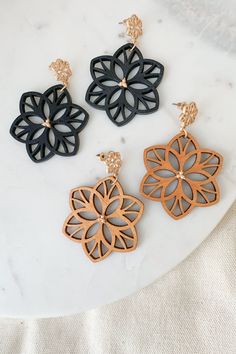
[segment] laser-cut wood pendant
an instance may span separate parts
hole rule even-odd
[[[57,75],[57,80],[62,81],[63,85],[55,85],[49,88],[43,93],[33,91],[24,93],[21,97],[19,106],[20,110],[20,114],[13,122],[10,129],[10,133],[14,139],[26,145],[26,150],[32,161],[37,163],[46,161],[55,155],[66,156],[72,156],[76,154],[79,148],[79,138],[78,134],[84,129],[88,121],[89,115],[82,107],[73,103],[70,95],[67,89],[69,78],[72,74],[69,63],[59,58],[49,66],[54,70]]]
[[[155,60],[143,58],[141,51],[137,47],[137,42],[138,38],[142,33],[142,22],[135,14],[122,22],[127,26],[127,35],[131,37],[131,43],[128,43],[119,48],[113,55],[103,55],[92,59],[90,66],[90,70],[93,81],[87,91],[85,99],[92,107],[105,111],[108,117],[115,125],[120,126],[126,125],[138,114],[149,114],[158,110],[159,106],[159,97],[157,88],[161,81],[164,73],[164,66]]]
[[[135,225],[142,216],[144,207],[142,202],[133,196],[125,194],[121,185],[117,179],[117,175],[120,165],[120,153],[109,152],[108,154],[100,154],[100,159],[106,162],[110,172],[113,171],[114,175],[99,180],[94,187],[79,187],[72,190],[69,198],[71,213],[64,222],[63,229],[64,235],[74,241],[82,244],[83,249],[85,253],[91,261],[96,262],[103,260],[112,252],[128,252],[132,251],[136,248],[138,239]]]
[[[177,220],[189,214],[192,209],[197,206],[201,207],[213,205],[219,201],[220,197],[220,191],[216,178],[222,168],[223,158],[220,154],[212,150],[200,148],[193,136],[186,132],[185,127],[193,122],[197,113],[196,107],[185,104],[185,108],[182,106],[185,110],[180,117],[182,124],[182,131],[171,139],[167,145],[155,145],[144,150],[144,161],[147,171],[141,182],[140,189],[141,194],[147,198],[156,201],[161,202],[166,212],[173,218]],[[190,116],[188,109],[193,114],[192,118],[187,122],[186,118]]]

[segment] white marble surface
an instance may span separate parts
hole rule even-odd
[[[121,0],[117,2],[106,0],[84,2],[75,0],[10,1],[0,3],[0,40],[1,44],[0,71],[1,122],[0,131],[1,156],[0,185],[0,316],[55,316],[80,312],[121,298],[143,287],[158,278],[179,263],[195,249],[217,224],[236,197],[236,104],[235,23],[233,16],[234,2],[186,1]],[[93,264],[85,256],[80,246],[62,236],[61,229],[64,219],[69,214],[68,195],[71,188],[81,185],[93,185],[97,178],[104,177],[104,166],[97,161],[95,155],[102,150],[116,149],[122,153],[124,161],[120,179],[126,191],[138,195],[139,182],[145,171],[142,160],[143,148],[156,143],[166,143],[178,131],[177,112],[170,103],[178,100],[195,100],[198,104],[200,113],[196,122],[191,128],[191,132],[203,147],[211,148],[222,153],[225,158],[224,168],[219,178],[222,191],[222,201],[212,208],[196,208],[189,216],[177,222],[171,219],[163,210],[160,204],[145,200],[145,214],[139,225],[139,246],[135,252],[124,254],[114,253],[101,263]],[[144,33],[139,46],[145,57],[156,59],[165,65],[165,76],[159,88],[161,103],[160,110],[155,114],[137,117],[125,127],[118,128],[109,121],[104,112],[92,109],[83,101],[86,89],[91,81],[89,70],[90,59],[98,55],[113,52],[125,42],[122,26],[117,23],[134,12],[143,19]],[[70,91],[74,101],[84,106],[90,112],[90,121],[81,135],[81,148],[78,156],[67,158],[54,157],[43,164],[33,164],[26,154],[24,145],[14,141],[8,133],[11,123],[18,114],[18,102],[22,93],[29,90],[43,91],[55,82],[52,75],[48,70],[48,64],[57,57],[68,59],[71,63],[74,73],[71,80]]]

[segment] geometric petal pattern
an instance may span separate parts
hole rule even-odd
[[[96,57],[91,61],[90,70],[93,81],[89,87],[86,94],[86,101],[95,108],[105,110],[110,120],[118,126],[123,126],[132,120],[136,114],[148,114],[156,111],[159,106],[159,96],[156,88],[161,82],[164,72],[164,68],[162,64],[150,59],[144,59],[140,50],[131,43],[127,43],[118,49],[113,56],[107,55]]]
[[[64,235],[74,241],[81,243],[85,253],[91,261],[96,262],[103,260],[112,252],[128,252],[134,250],[137,245],[137,232],[135,226],[141,217],[144,207],[142,202],[133,196],[125,195],[119,182],[114,177],[110,176],[100,180],[94,187],[79,187],[72,190],[70,194],[70,203],[71,213],[64,222],[63,229]]]
[[[140,187],[140,191],[142,195],[149,199],[161,202],[167,213],[173,218],[177,220],[185,216],[196,206],[202,207],[205,206],[210,206],[218,202],[220,198],[220,193],[218,184],[216,178],[222,168],[223,158],[219,153],[208,149],[201,149],[195,139],[188,132],[186,137],[184,132],[180,132],[166,145],[155,145],[144,150],[144,162],[147,169],[147,172],[143,178]]]
[[[51,87],[43,93],[33,92],[28,92],[23,94],[20,100],[20,114],[13,122],[10,129],[10,134],[18,141],[26,144],[26,150],[30,158],[35,162],[40,162],[45,161],[55,155],[66,156],[71,156],[77,153],[79,146],[79,140],[78,133],[82,131],[88,120],[88,113],[81,107],[72,103],[71,97],[68,91],[61,85],[56,85]]]

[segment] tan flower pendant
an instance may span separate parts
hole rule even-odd
[[[144,150],[144,161],[147,171],[141,182],[140,189],[141,194],[147,198],[152,200],[161,202],[166,212],[172,217],[177,220],[187,215],[194,207],[199,206],[199,207],[210,206],[218,202],[220,198],[220,192],[216,177],[222,168],[223,158],[219,153],[208,149],[202,149],[194,138],[184,128],[193,122],[197,113],[196,105],[192,103],[188,105],[186,103],[177,105],[184,110],[181,116],[180,116],[182,131],[171,139],[167,145],[155,145]]]
[[[100,154],[100,159],[106,162],[109,173],[115,172],[112,175],[98,181],[94,187],[79,187],[72,190],[70,194],[70,203],[71,213],[64,222],[63,229],[64,235],[72,240],[81,244],[85,253],[91,261],[96,262],[103,260],[112,252],[128,252],[132,251],[136,248],[138,239],[135,225],[141,217],[144,209],[143,203],[135,197],[125,194],[117,178],[120,165],[120,153],[110,152],[107,154]]]

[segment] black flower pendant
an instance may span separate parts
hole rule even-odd
[[[118,126],[123,126],[132,120],[136,114],[147,114],[155,112],[159,106],[159,96],[156,88],[160,83],[162,79],[164,71],[163,65],[151,59],[144,59],[140,51],[137,47],[133,47],[133,43],[127,43],[118,49],[113,56],[104,55],[94,58],[91,62],[90,69],[93,80],[86,93],[86,101],[92,106],[98,109],[105,110],[111,121]]]
[[[10,129],[10,134],[17,140],[26,144],[26,149],[29,156],[34,162],[39,162],[46,161],[54,155],[71,156],[77,153],[79,146],[79,140],[78,133],[82,131],[86,124],[89,118],[88,114],[84,109],[77,105],[72,103],[71,96],[65,87],[63,90],[63,85],[55,85],[46,90],[43,94],[36,92],[28,92],[23,94],[20,100],[20,115],[14,121]]]

